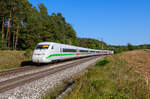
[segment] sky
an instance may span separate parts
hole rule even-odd
[[[64,17],[65,17],[66,21],[72,25],[76,32],[78,37],[84,38],[92,38],[100,40],[104,39],[103,40],[107,43],[113,45],[126,45],[130,43],[134,45],[146,44],[150,44],[150,0],[30,0],[28,1],[34,5],[32,6],[36,6],[40,3],[43,3],[47,8],[49,14],[61,12]]]

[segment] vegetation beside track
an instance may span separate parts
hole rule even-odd
[[[146,51],[140,50],[136,51],[132,51],[126,52],[112,56],[109,56],[98,62],[97,63],[95,67],[89,68],[87,73],[81,77],[75,80],[75,87],[74,87],[72,92],[65,96],[64,99],[149,99],[150,97],[150,92],[149,94],[150,89],[149,82],[149,74],[150,76],[148,69],[150,65],[150,53]]]
[[[28,51],[16,51],[4,50],[0,50],[0,70],[4,70],[8,69],[15,68],[22,66],[23,63],[24,65],[30,62],[31,60],[31,52],[27,50]]]

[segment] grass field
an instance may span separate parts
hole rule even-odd
[[[117,54],[113,56],[109,56],[98,62],[97,63],[95,67],[89,68],[87,73],[81,77],[75,80],[75,87],[74,87],[72,92],[65,96],[64,95],[64,99],[150,99],[150,93],[149,78],[150,72],[149,74],[150,66],[150,52],[145,51],[141,50],[137,50],[137,51],[124,52],[124,53]]]
[[[106,57],[102,60],[98,61],[94,67],[89,68],[87,72],[82,76],[76,79],[75,82],[75,87],[74,87],[72,92],[65,96],[64,95],[64,99],[150,99],[150,86],[149,82],[150,74],[150,52],[142,50],[138,50],[136,51],[131,51],[118,54],[111,56]],[[13,68],[20,67],[22,63],[30,62],[32,54],[27,51],[28,52],[22,51],[0,51],[0,70],[3,70]],[[42,98],[44,99],[48,99],[52,97],[55,97],[62,91],[61,87],[57,89],[61,91],[56,93],[59,93],[55,95],[55,93],[52,95],[47,94],[48,98]]]
[[[31,54],[27,52],[23,51],[16,51],[4,50],[0,50],[0,70],[4,70],[12,68],[20,67],[22,63],[28,62],[31,61]]]

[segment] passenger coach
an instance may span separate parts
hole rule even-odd
[[[98,50],[85,48],[69,45],[57,43],[51,42],[40,42],[42,43],[38,43],[38,44],[34,50],[32,57],[32,61],[36,63],[47,63],[58,60],[62,60],[66,59],[75,58],[88,56],[97,55],[106,55],[113,54],[113,51],[105,50]]]

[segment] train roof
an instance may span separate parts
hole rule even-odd
[[[109,51],[107,50],[103,50],[93,49],[80,47],[72,45],[66,44],[57,43],[53,42],[41,42],[37,44],[59,44],[64,46],[77,47],[75,48],[85,49],[98,51]]]

